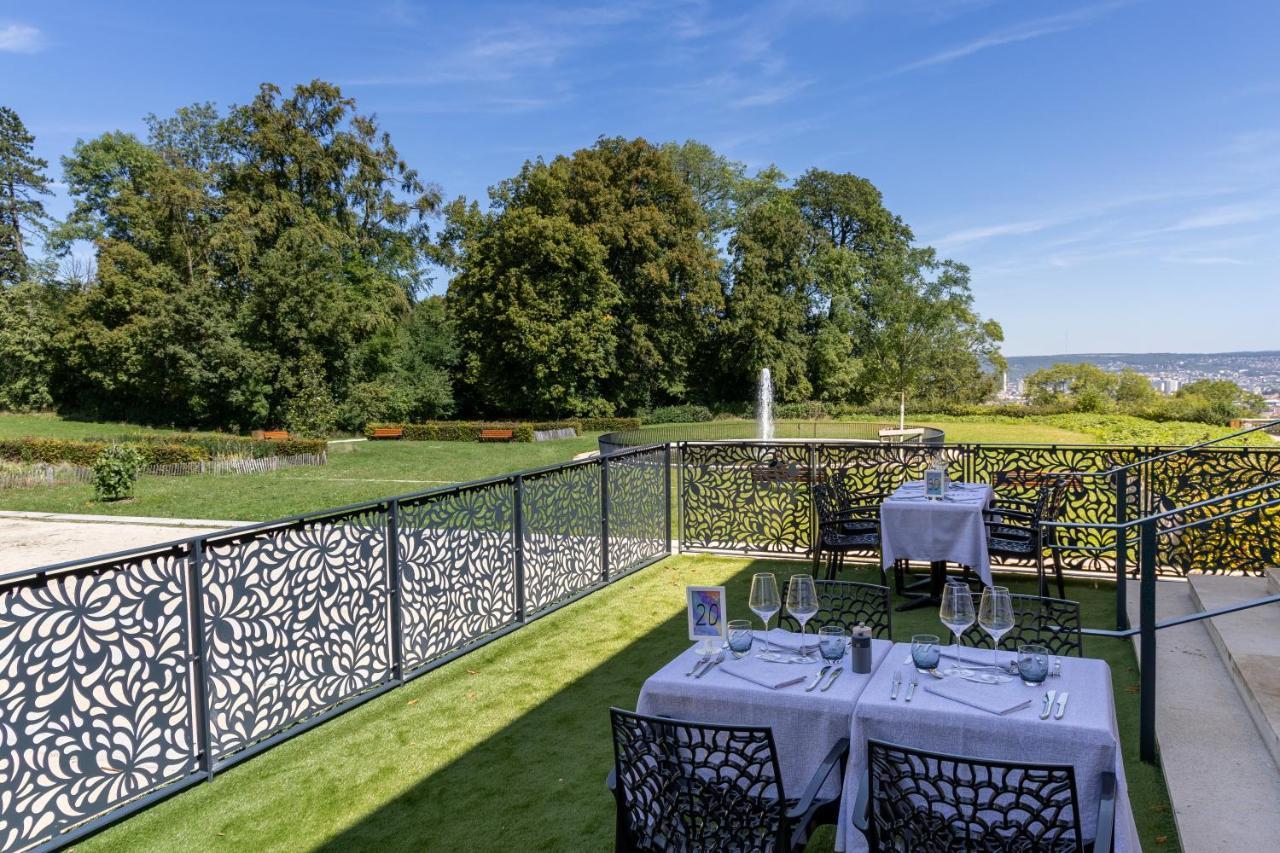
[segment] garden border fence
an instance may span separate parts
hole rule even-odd
[[[0,849],[57,849],[163,799],[657,561],[671,553],[671,447],[660,445],[213,533],[124,552],[0,575]]]

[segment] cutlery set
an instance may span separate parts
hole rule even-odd
[[[708,657],[699,658],[688,672],[684,673],[685,677],[701,678],[713,668],[724,660],[724,653]]]
[[[903,701],[908,703],[912,701],[914,693],[918,686],[918,677],[915,672],[912,672],[904,694]],[[902,672],[895,672],[891,686],[890,699],[896,701],[903,682]]]
[[[824,692],[832,686],[842,673],[843,669],[836,665],[828,665],[822,666],[822,668],[812,682],[805,687],[805,692],[810,692],[814,690],[830,672],[831,674],[830,678],[825,685],[821,687],[821,692]]]
[[[1064,717],[1069,694],[1066,690],[1060,693],[1050,689],[1044,696],[1042,708],[1039,715],[1041,720],[1048,720],[1051,716],[1055,720],[1060,720]]]

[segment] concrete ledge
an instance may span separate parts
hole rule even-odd
[[[1260,851],[1273,849],[1280,834],[1280,772],[1267,749],[1204,623],[1192,623],[1158,631],[1157,734],[1160,761],[1168,788],[1182,848],[1190,853],[1232,851]],[[1162,620],[1197,612],[1188,583],[1181,581],[1157,582],[1157,618]],[[1128,610],[1133,626],[1138,624],[1138,583],[1129,584]],[[1141,655],[1134,638],[1135,654]]]
[[[1204,621],[1210,636],[1229,672],[1273,760],[1280,766],[1280,605],[1267,605],[1218,617]],[[1268,595],[1271,583],[1266,578],[1193,575],[1189,578],[1190,594],[1198,610],[1209,610]]]

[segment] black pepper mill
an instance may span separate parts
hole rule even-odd
[[[851,672],[859,674],[867,674],[871,672],[871,641],[872,637],[870,627],[860,624],[852,629],[851,653],[850,657],[851,665]]]

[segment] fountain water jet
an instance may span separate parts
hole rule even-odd
[[[770,441],[774,439],[774,430],[772,406],[773,402],[773,388],[770,369],[766,367],[760,370],[756,404],[757,431],[759,440]]]

